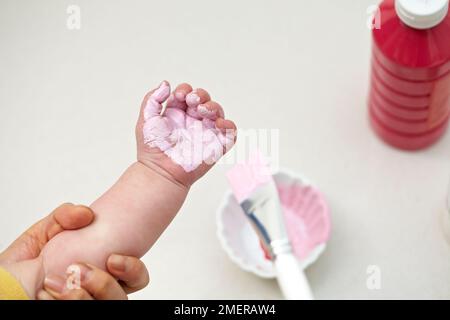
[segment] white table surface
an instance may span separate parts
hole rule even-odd
[[[376,0],[304,1],[293,0],[201,1],[33,1],[1,0],[0,5],[0,204],[0,248],[4,248],[24,229],[62,202],[90,203],[109,186],[135,157],[133,130],[142,96],[162,79],[177,83],[184,81],[207,88],[241,128],[280,128],[280,165],[308,176],[326,195],[332,209],[333,230],[326,252],[306,272],[316,296],[321,299],[450,298],[450,247],[443,234],[441,220],[450,172],[450,133],[430,149],[415,153],[407,153],[389,148],[377,139],[368,126],[366,106],[370,52],[370,33],[366,25],[366,8]],[[281,299],[276,282],[263,280],[241,270],[230,261],[216,238],[215,212],[227,185],[223,174],[230,166],[220,165],[194,186],[178,217],[144,259],[151,273],[151,285],[131,297],[148,299],[169,298]],[[81,30],[69,31],[66,26],[66,9],[71,3],[81,7]],[[381,290],[369,290],[366,285],[368,265],[378,265],[381,271]]]

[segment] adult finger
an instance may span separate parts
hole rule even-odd
[[[122,286],[126,293],[132,293],[140,290],[147,286],[149,282],[149,274],[147,269],[144,263],[140,260],[138,258],[113,254],[108,258],[107,263],[107,268],[110,273],[122,283]]]

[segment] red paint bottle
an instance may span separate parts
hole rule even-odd
[[[409,150],[415,150],[427,147],[438,141],[446,131],[449,123],[450,113],[450,23],[449,0],[386,0],[381,3],[378,18],[380,23],[373,31],[371,87],[369,98],[369,112],[372,125],[375,131],[384,141],[398,148]]]

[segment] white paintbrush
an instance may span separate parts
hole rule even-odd
[[[286,229],[277,189],[271,173],[264,159],[261,154],[257,153],[249,159],[247,163],[237,165],[226,174],[234,194],[245,213],[258,235],[269,256],[274,263],[277,273],[278,282],[283,293],[286,299],[295,300],[312,300],[313,296],[307,280],[303,272],[299,267],[297,260],[293,253]]]

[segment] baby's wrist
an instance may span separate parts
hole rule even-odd
[[[148,176],[152,179],[156,179],[160,178],[174,185],[174,187],[181,188],[187,192],[189,190],[189,186],[179,181],[171,175],[168,171],[154,163],[150,161],[139,160],[131,166],[137,166],[138,170],[142,171],[144,175]]]
[[[177,214],[184,202],[189,191],[189,187],[179,181],[163,168],[153,163],[144,162],[137,160],[127,171],[131,170],[136,172],[137,176],[142,177],[145,181],[141,186],[142,193],[147,193],[145,200],[146,204],[142,203],[143,207],[151,208],[151,210],[155,215],[155,210],[165,218],[171,217],[167,222],[168,222]]]

